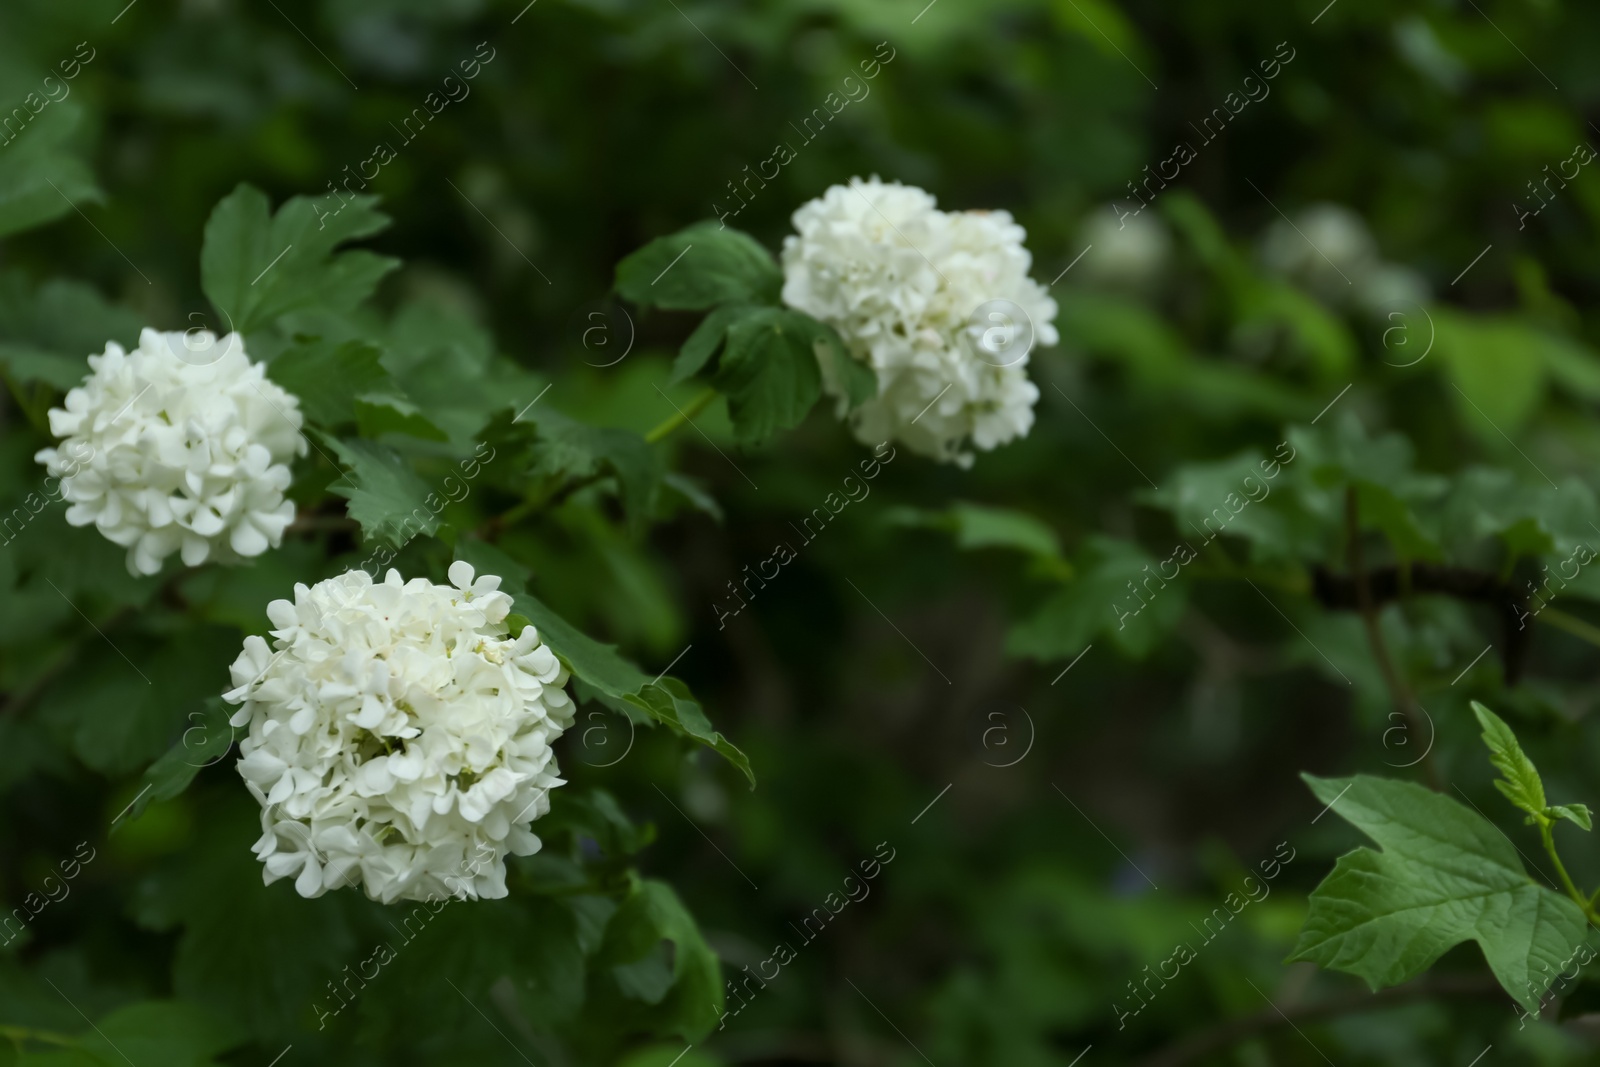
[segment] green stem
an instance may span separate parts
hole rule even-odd
[[[515,525],[519,521],[535,511],[544,503],[544,497],[528,498],[509,509],[500,516],[497,521],[497,527],[501,529]]]
[[[503,513],[488,520],[475,531],[475,535],[479,540],[494,541],[506,530],[538,510],[557,507],[574,493],[599,481],[607,475],[603,472],[596,473],[571,480],[552,492],[531,492],[520,502]]]
[[[1555,867],[1564,888],[1568,894],[1580,908],[1590,923],[1600,927],[1600,917],[1596,913],[1590,899],[1584,897],[1576,887],[1558,855],[1553,839],[1553,821],[1541,819],[1539,825],[1541,837],[1546,851]]]
[[[678,409],[673,414],[647,433],[645,439],[647,443],[655,443],[663,439],[703,410],[719,395],[715,388],[707,387],[704,391],[689,401],[686,407]]]
[[[19,1045],[27,1040],[66,1047],[76,1047],[79,1043],[78,1039],[52,1032],[11,1025],[0,1025],[0,1034]]]
[[[1554,626],[1597,646],[1600,646],[1600,628],[1576,616],[1557,609],[1546,607],[1535,615]]]

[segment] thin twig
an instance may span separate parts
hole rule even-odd
[[[507,530],[537,511],[549,511],[559,507],[577,492],[612,476],[610,471],[598,470],[593,473],[569,480],[554,490],[544,494],[532,492],[520,502],[501,514],[493,516],[483,522],[472,534],[477,539],[493,543]]]
[[[13,1025],[0,1025],[0,1034],[13,1042],[19,1049],[22,1044],[29,1041],[54,1045],[62,1047],[78,1047],[81,1043],[81,1039],[54,1032]]]
[[[1574,615],[1558,609],[1546,607],[1535,616],[1545,622],[1594,645],[1600,646],[1600,628]]]
[[[1424,736],[1416,712],[1415,701],[1390,656],[1382,633],[1378,611],[1375,606],[1364,565],[1356,488],[1351,486],[1346,489],[1346,517],[1349,564],[1355,582],[1359,607],[1371,648],[1392,698],[1405,720],[1409,735],[1419,741]],[[1442,791],[1442,780],[1432,759],[1430,745],[1419,762],[1432,789]]]

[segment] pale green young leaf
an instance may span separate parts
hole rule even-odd
[[[1470,704],[1483,730],[1482,738],[1491,753],[1490,761],[1503,777],[1494,782],[1495,787],[1518,808],[1538,820],[1546,820],[1547,803],[1540,775],[1521,747],[1510,727],[1493,712],[1476,700]]]
[[[1363,776],[1323,780],[1303,774],[1315,796],[1373,840],[1383,851],[1362,847],[1344,855],[1310,898],[1310,910],[1291,958],[1360,976],[1374,989],[1398,984],[1424,971],[1449,949],[1467,940],[1476,941],[1501,986],[1524,1007],[1535,1011],[1552,975],[1560,972],[1586,933],[1586,918],[1573,901],[1530,880],[1513,844],[1496,826],[1454,799],[1412,783]]]
[[[1546,814],[1553,819],[1567,819],[1587,831],[1592,830],[1592,817],[1590,808],[1586,805],[1579,803],[1551,806],[1546,809]]]

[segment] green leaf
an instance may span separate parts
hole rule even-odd
[[[0,360],[14,380],[22,383],[41,381],[62,392],[78,385],[91,372],[86,357],[103,351],[108,341],[116,341],[128,349],[137,344],[141,323],[140,316],[107,302],[93,287],[74,281],[52,280],[36,287],[18,271],[0,276]]]
[[[1323,307],[1317,300],[1282,280],[1252,277],[1236,286],[1237,323],[1234,328],[1242,335],[1263,329],[1280,328],[1285,331],[1294,351],[1305,356],[1324,380],[1347,372],[1354,363],[1357,351],[1353,336],[1343,320]]]
[[[1493,712],[1477,701],[1472,701],[1471,706],[1483,730],[1482,739],[1490,750],[1492,765],[1501,772],[1502,778],[1494,782],[1495,787],[1517,807],[1530,816],[1529,822],[1544,825],[1558,819],[1566,819],[1588,831],[1593,827],[1589,808],[1582,804],[1552,806],[1548,805],[1541,777],[1508,725]]]
[[[683,683],[666,675],[654,680],[618,654],[614,646],[602,644],[584,635],[531,594],[518,594],[513,598],[517,616],[536,627],[541,640],[557,654],[575,676],[609,700],[640,709],[659,722],[714,749],[745,775],[753,789],[755,780],[746,755],[714,729]]]
[[[725,1067],[724,1061],[697,1048],[685,1049],[674,1043],[667,1043],[639,1048],[631,1052],[618,1063],[618,1067]]]
[[[431,535],[438,529],[438,516],[426,502],[433,493],[427,484],[397,452],[386,446],[367,440],[345,440],[324,437],[348,469],[348,475],[329,486],[330,491],[349,500],[347,513],[361,525],[365,538],[370,541],[386,541],[396,549],[402,547],[418,534]]]
[[[1545,812],[1550,818],[1566,819],[1579,826],[1586,831],[1592,830],[1592,820],[1591,809],[1585,804],[1567,804],[1548,807]]]
[[[230,750],[238,732],[228,721],[235,709],[215,695],[204,701],[203,708],[188,712],[185,728],[178,741],[146,770],[143,780],[148,789],[143,789],[124,818],[134,822],[150,804],[170,799],[184,792],[203,768],[222,761]]]
[[[775,303],[783,276],[772,256],[751,236],[722,226],[711,219],[653,241],[620,261],[616,270],[616,288],[621,295],[639,305],[671,309],[699,310],[730,302]]]
[[[1497,537],[1511,558],[1555,553],[1566,558],[1581,546],[1592,558],[1600,514],[1593,490],[1576,478],[1565,478],[1557,488],[1543,482],[1529,483],[1508,469],[1472,467],[1460,472],[1452,481],[1450,492],[1441,504],[1438,521],[1442,537],[1451,548],[1465,555],[1484,537]],[[1553,560],[1551,574],[1559,573]]]
[[[1096,535],[1090,538],[1075,568],[1077,576],[1048,597],[1031,616],[1016,624],[1008,634],[1006,647],[1009,654],[1044,660],[1077,656],[1097,635],[1104,634],[1133,658],[1143,658],[1176,626],[1187,605],[1186,585],[1179,570],[1163,577],[1164,564],[1176,564],[1179,568],[1193,558],[1193,550],[1179,544],[1165,560],[1158,560],[1136,544]]]
[[[19,1053],[15,1061],[16,1067],[114,1067],[101,1058],[93,1056],[86,1052],[70,1049]]]
[[[1072,566],[1063,555],[1055,531],[1040,518],[1019,510],[962,501],[957,501],[942,512],[905,506],[891,508],[885,515],[885,521],[891,525],[917,527],[947,531],[954,536],[957,547],[969,551],[990,548],[1008,549],[1022,553],[1035,561],[1043,573],[1055,578],[1070,578],[1073,572]]]
[[[701,370],[723,344],[729,324],[757,310],[752,304],[729,304],[717,308],[708,314],[684,342],[674,363],[670,384],[676,384],[691,378]]]
[[[988,547],[1006,547],[1042,556],[1060,556],[1060,545],[1053,529],[1035,516],[1017,510],[957,501],[949,510],[958,547],[969,550]]]
[[[330,429],[354,422],[356,397],[393,384],[380,361],[382,353],[376,346],[360,341],[337,342],[320,338],[304,338],[271,361],[266,372],[275,383],[297,397],[308,421],[319,427]]]
[[[33,119],[0,148],[0,237],[39,226],[71,213],[86,203],[100,203],[104,198],[88,165],[66,147],[84,114],[76,104],[45,102],[46,106]],[[32,110],[20,104],[7,118],[19,111],[28,116]]]
[[[384,363],[400,386],[400,393],[417,407],[430,424],[439,428],[456,444],[469,447],[498,412],[524,413],[551,386],[549,380],[537,377],[508,359],[497,358],[493,338],[472,318],[456,310],[419,302],[408,303],[395,317],[384,340]]]
[[[837,332],[830,326],[821,323],[820,343],[816,347],[825,386],[830,395],[842,396],[844,410],[851,410],[878,396],[878,381],[875,372],[870,365],[851,356]]]
[[[1345,488],[1355,486],[1363,528],[1376,528],[1386,535],[1401,558],[1442,559],[1442,553],[1434,527],[1423,522],[1422,515],[1445,496],[1449,483],[1443,478],[1415,470],[1413,444],[1398,432],[1369,437],[1359,418],[1348,412],[1321,427],[1297,426],[1289,430],[1288,441],[1295,451],[1294,470],[1305,510],[1322,522],[1325,532],[1339,529],[1344,520]]]
[[[1453,379],[1454,387],[1446,390],[1457,410],[1461,425],[1495,448],[1505,445],[1501,433],[1514,434],[1532,415],[1544,391],[1546,333],[1514,318],[1465,314],[1437,306],[1433,311],[1436,329],[1434,352]]]
[[[669,885],[655,880],[639,880],[619,906],[606,927],[604,939],[594,958],[597,965],[608,966],[622,996],[652,1007],[634,1010],[639,1023],[677,1034],[691,1042],[707,1033],[720,1014],[723,996],[718,957],[705,942],[693,918]]]
[[[238,650],[237,638],[222,628],[197,623],[185,628],[183,642],[164,642],[154,645],[130,635],[118,635],[118,645],[139,665],[137,669],[120,655],[86,657],[83,663],[52,686],[42,707],[45,721],[61,738],[69,740],[77,756],[90,767],[108,774],[126,773],[162,753],[170,738],[195,724],[186,716],[203,710],[205,703],[226,681],[225,665]]]
[[[1424,971],[1447,950],[1467,940],[1476,941],[1501,986],[1528,1010],[1535,1012],[1550,978],[1562,969],[1584,937],[1587,923],[1582,912],[1571,900],[1531,881],[1513,844],[1498,828],[1454,799],[1411,783],[1361,776],[1345,779],[1323,779],[1302,775],[1317,797],[1373,840],[1383,851],[1362,847],[1345,855],[1310,897],[1310,910],[1291,960],[1305,960],[1360,976],[1374,989],[1401,983]]]
[[[538,822],[538,832],[543,837],[565,830],[592,838],[606,855],[614,857],[631,855],[655,840],[656,831],[653,824],[637,825],[629,818],[613,795],[605,790],[597,788],[581,792],[566,788],[551,792],[551,810]],[[593,708],[588,715],[599,716],[605,713]]]
[[[505,979],[526,1012],[544,1030],[571,1018],[584,1004],[586,963],[577,914],[562,901],[534,896],[515,897],[508,900],[408,902],[384,909],[386,922],[378,928],[382,939],[362,948],[352,960],[352,971],[379,974],[355,1003],[369,1024],[384,1027],[397,1018],[430,1018],[441,1028],[484,1025],[477,1006],[493,1004],[490,988]],[[309,992],[318,998],[317,1012],[339,1012],[340,1004],[325,987]],[[440,988],[451,994],[447,1000],[437,999]],[[346,1021],[329,1019],[330,1027]],[[542,821],[534,829],[543,835]],[[392,962],[382,963],[392,953]]]
[[[240,1043],[243,1035],[210,1011],[189,1002],[138,1002],[118,1009],[99,1021],[83,1041],[83,1049],[107,1063],[161,1064],[165,1067],[204,1067],[216,1055]]]
[[[1140,493],[1141,501],[1169,511],[1181,536],[1198,549],[1224,535],[1243,539],[1249,544],[1251,560],[1258,562],[1321,557],[1327,536],[1323,521],[1309,515],[1293,490],[1295,465],[1301,456],[1291,445],[1280,444],[1270,457],[1253,448],[1221,460],[1183,464],[1164,478],[1161,489]]]
[[[764,308],[736,320],[728,327],[726,347],[712,384],[727,397],[730,419],[739,438],[754,443],[801,422],[821,395],[822,380],[817,346],[837,346],[837,335],[808,315],[787,309]]]
[[[227,320],[227,329],[250,334],[288,313],[307,310],[348,311],[367,299],[383,276],[398,266],[398,260],[361,250],[335,253],[337,245],[376,233],[387,227],[389,219],[375,209],[375,196],[356,196],[337,212],[326,212],[315,199],[293,197],[271,215],[266,195],[243,183],[216,205],[206,224],[201,259],[202,289]]]
[[[310,1003],[347,964],[362,960],[349,914],[351,893],[333,893],[319,899],[302,899],[286,881],[264,886],[261,865],[248,846],[260,833],[260,806],[246,794],[235,788],[207,797],[200,835],[178,856],[139,882],[132,911],[138,924],[153,930],[181,929],[173,959],[173,988],[183,1000],[213,1008],[223,1019],[238,1020],[262,1040],[274,1040],[314,1019]],[[140,1063],[163,1063],[159,1057]]]
[[[1526,755],[1509,726],[1493,712],[1477,701],[1472,701],[1471,706],[1483,730],[1482,739],[1491,752],[1490,762],[1501,773],[1502,778],[1494,782],[1495,787],[1515,806],[1539,820],[1544,820],[1547,803],[1541,778],[1532,762]]]
[[[630,525],[635,532],[640,531],[653,511],[663,472],[663,458],[636,432],[618,428],[594,427],[570,418],[553,409],[536,410],[523,420],[536,428],[538,439],[534,448],[532,474],[561,481],[592,478],[606,473],[615,476]]]
[[[448,434],[432,422],[416,404],[392,391],[382,391],[365,394],[354,399],[353,409],[358,429],[362,436],[375,439],[385,434],[399,434],[420,439],[444,442],[449,440]]]
[[[674,471],[668,471],[663,478],[663,485],[680,496],[690,505],[720,523],[724,520],[724,514],[720,505],[702,481],[690,475]]]
[[[1316,414],[1316,407],[1307,403],[1303,395],[1248,368],[1195,354],[1184,336],[1141,302],[1105,294],[1067,291],[1060,296],[1057,329],[1085,351],[1110,360],[1125,368],[1134,386],[1161,395],[1197,416],[1231,420],[1245,412],[1256,412],[1276,420],[1304,411],[1307,418]]]

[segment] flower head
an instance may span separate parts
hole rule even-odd
[[[133,574],[156,574],[170,554],[178,552],[191,567],[211,559],[230,564],[277,546],[296,509],[283,495],[290,483],[289,461],[306,451],[297,399],[266,379],[262,366],[250,360],[237,333],[218,339],[210,332],[164,333],[146,328],[132,353],[111,341],[102,354],[87,357],[91,372],[49,415],[51,432],[62,441],[34,456],[60,481],[68,522],[76,527],[93,523],[107,539],[128,549],[127,564]]]
[[[1115,204],[1107,204],[1086,217],[1080,227],[1079,239],[1092,253],[1086,251],[1074,277],[1108,289],[1139,291],[1153,288],[1172,260],[1171,239],[1167,226],[1156,213],[1121,209]]]
[[[274,646],[252,634],[232,669],[233,726],[248,726],[237,768],[262,807],[263,835],[254,847],[268,882],[293,875],[299,894],[310,898],[359,880],[375,900],[505,897],[505,854],[529,855],[541,847],[529,824],[549,810],[549,791],[562,784],[550,745],[573,721],[574,705],[563,688],[568,673],[530,625],[511,638],[506,622],[512,603],[495,576],[474,577],[473,567],[459,560],[449,568],[450,586],[402,577],[392,569],[381,584],[359,569],[311,586],[295,585],[295,601],[276,600],[268,608]]]
[[[1358,309],[1378,319],[1393,311],[1405,312],[1429,299],[1429,288],[1424,278],[1411,268],[1384,261],[1378,244],[1362,215],[1342,205],[1322,201],[1302,210],[1294,222],[1284,218],[1274,222],[1262,236],[1260,251],[1264,266],[1302,286],[1323,302],[1340,309]]]
[[[877,394],[852,413],[856,436],[869,444],[893,438],[924,454],[969,465],[972,457],[961,449],[968,442],[985,451],[1030,431],[1038,391],[1025,374],[1033,344],[1054,345],[1056,304],[1028,274],[1032,259],[1024,246],[1025,232],[1006,211],[942,212],[923,190],[873,179],[834,187],[794,212],[795,234],[784,239],[784,302],[836,327],[853,357],[871,366],[877,378]],[[837,383],[824,381],[831,394],[842,395]]]

